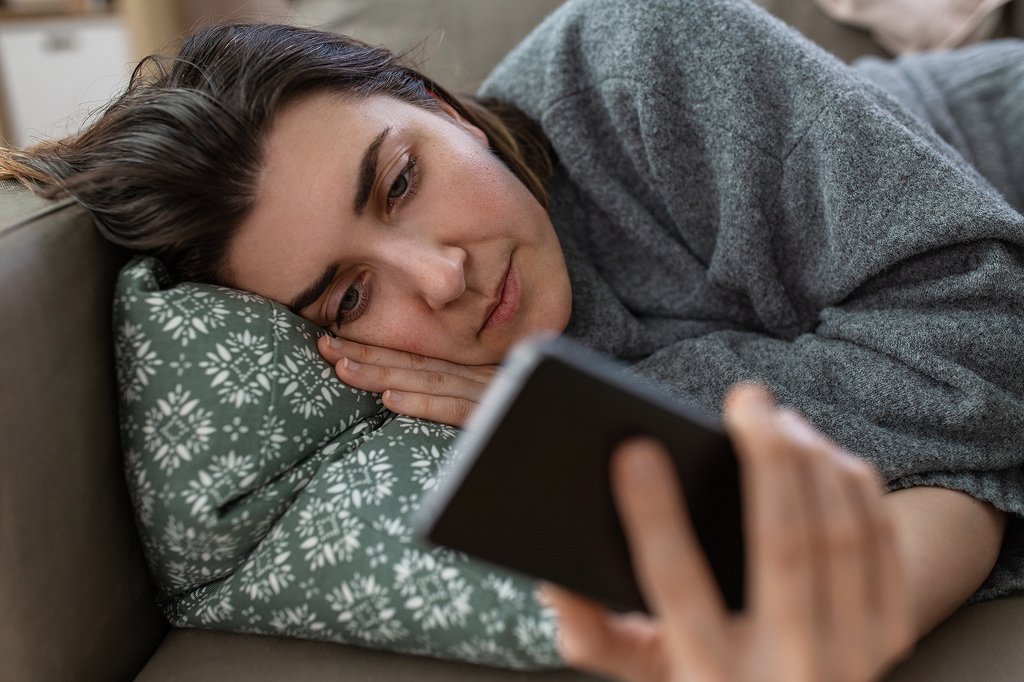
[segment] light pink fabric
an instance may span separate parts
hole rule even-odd
[[[828,14],[837,21],[867,29],[880,45],[895,54],[931,49],[951,48],[989,37],[996,29],[1006,0],[814,0]]]

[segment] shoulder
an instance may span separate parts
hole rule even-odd
[[[735,84],[740,73],[744,84],[763,82],[766,75],[796,68],[806,70],[808,65],[838,67],[837,63],[795,32],[746,0],[643,0],[635,2],[616,0],[571,0],[554,12],[500,63],[481,88],[481,94],[511,102],[536,118],[562,99],[599,87],[609,80],[629,81],[655,89],[682,91]]]

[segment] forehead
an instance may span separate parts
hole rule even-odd
[[[252,210],[239,226],[228,245],[224,273],[227,283],[238,288],[256,292],[282,302],[298,283],[274,274],[299,273],[312,266],[305,246],[315,243],[319,229],[344,217],[343,208],[351,205],[360,160],[368,145],[383,129],[396,123],[398,102],[381,97],[356,98],[331,93],[303,96],[289,103],[278,113],[265,138],[261,171],[257,182]]]
[[[275,166],[296,154],[291,152],[297,148],[307,152],[318,149],[334,151],[349,149],[361,154],[367,141],[379,133],[378,128],[398,122],[408,117],[410,106],[396,100],[380,96],[357,97],[343,94],[317,93],[302,96],[286,104],[275,117],[266,136],[264,154],[264,170],[272,172]]]
[[[352,208],[363,158],[369,146],[387,129],[389,133],[383,154],[393,154],[400,141],[424,136],[442,118],[430,110],[381,95],[356,96],[333,93],[315,93],[289,102],[277,115],[265,140],[262,167],[253,207],[229,243],[223,271],[225,283],[287,303],[308,284],[307,280],[323,269],[323,245],[338,234],[338,228],[353,219]]]

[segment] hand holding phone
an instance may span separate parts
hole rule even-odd
[[[526,342],[515,349],[456,444],[457,451],[444,486],[424,502],[416,527],[431,541],[519,571],[563,585],[623,612],[648,608],[637,586],[624,535],[615,509],[608,477],[610,452],[624,438],[647,433],[663,442],[670,453],[696,534],[726,604],[734,610],[743,607],[744,562],[738,470],[729,440],[714,420],[692,406],[685,405],[625,372],[623,366],[561,338]]]
[[[750,590],[745,614],[730,614],[723,606],[681,503],[681,493],[671,474],[673,466],[658,442],[638,438],[617,447],[612,464],[613,488],[643,592],[658,617],[613,614],[591,600],[551,585],[544,587],[545,599],[558,611],[561,628],[559,647],[570,666],[635,682],[659,682],[688,677],[731,680],[814,679],[874,680],[909,651],[913,638],[908,595],[891,526],[881,499],[884,490],[871,467],[840,450],[792,411],[777,408],[764,388],[743,385],[729,392],[724,417],[740,458],[748,536]]]

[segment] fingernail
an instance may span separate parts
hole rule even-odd
[[[350,370],[355,371],[360,369],[360,364],[348,358],[343,358],[342,362],[344,368]]]
[[[397,402],[402,400],[402,394],[398,392],[389,389],[385,391],[382,397],[385,400],[392,402]]]
[[[333,349],[337,349],[341,348],[342,344],[341,340],[339,338],[331,336],[329,339],[328,345]]]

